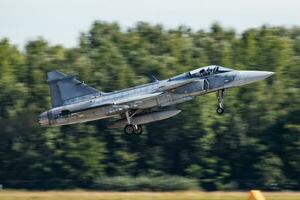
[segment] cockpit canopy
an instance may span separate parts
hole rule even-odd
[[[223,67],[221,66],[215,65],[211,65],[209,66],[208,66],[196,69],[189,72],[188,73],[190,77],[197,77],[208,76],[210,75],[222,73],[232,71],[232,69]]]
[[[190,78],[203,77],[215,74],[223,73],[227,72],[232,71],[232,69],[223,67],[221,66],[213,65],[209,65],[211,66],[208,66],[196,69],[189,72],[178,75],[171,78],[168,81],[178,80],[183,79]]]

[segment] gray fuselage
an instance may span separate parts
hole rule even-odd
[[[54,126],[70,124],[95,120],[112,117],[124,118],[124,110],[137,110],[142,111],[163,109],[165,107],[171,106],[191,100],[196,96],[228,88],[242,85],[261,80],[273,74],[272,72],[258,71],[239,71],[217,66],[209,66],[205,68],[200,68],[165,80],[159,81],[109,93],[97,93],[83,96],[65,101],[63,105],[52,109],[41,114],[39,118],[40,120],[40,124],[46,126]],[[143,95],[148,98],[145,98],[139,103],[138,99],[133,98],[137,96],[143,97]],[[148,97],[146,95],[157,94],[157,95]]]

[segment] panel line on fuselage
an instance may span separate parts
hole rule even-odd
[[[158,82],[151,82],[153,83],[149,83],[133,87],[106,93],[105,94],[97,93],[92,95],[88,95],[72,99],[66,101],[64,105],[68,105],[85,101],[85,100],[98,99],[96,100],[106,101],[123,98],[124,97],[131,96],[137,93],[141,93],[142,94],[148,92],[154,92],[156,87],[154,87],[160,83]]]

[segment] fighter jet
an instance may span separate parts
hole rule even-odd
[[[205,66],[161,81],[156,80],[150,83],[117,91],[107,93],[99,91],[78,80],[72,75],[66,75],[61,72],[55,70],[48,73],[48,82],[50,89],[52,108],[38,116],[38,121],[41,126],[58,126],[78,123],[107,118],[115,118],[115,121],[110,124],[109,128],[123,128],[126,135],[140,135],[143,131],[142,125],[172,117],[182,111],[175,108],[176,105],[193,99],[197,96],[213,92],[216,92],[217,106],[216,112],[223,115],[224,109],[224,91],[229,88],[240,86],[262,80],[275,73],[267,71],[255,71],[235,70],[215,65]]]

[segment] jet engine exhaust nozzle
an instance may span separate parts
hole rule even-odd
[[[37,121],[38,119],[38,123],[41,125],[39,126],[49,126],[50,124],[48,117],[47,112],[43,112],[43,113],[39,115]]]

